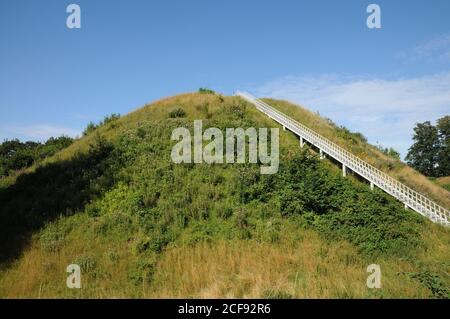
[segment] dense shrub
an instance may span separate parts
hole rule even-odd
[[[355,144],[359,142],[363,142],[365,143],[367,142],[367,138],[361,133],[357,132],[352,132],[347,128],[344,126],[340,126],[342,127],[336,128],[338,136],[339,136],[352,143],[353,144]]]
[[[199,88],[198,92],[204,94],[215,94],[215,91],[207,88]]]
[[[420,272],[414,272],[406,273],[408,276],[419,281],[422,284],[430,290],[434,297],[442,299],[450,299],[450,288],[446,284],[444,279],[442,279],[440,275],[433,273],[429,271],[425,270]]]
[[[250,168],[246,168],[239,176],[240,194],[240,200],[244,203],[255,201],[266,201],[275,199],[278,204],[281,215],[288,218],[298,215],[305,215],[310,220],[311,226],[319,230],[321,234],[329,239],[345,239],[357,245],[361,251],[367,254],[385,254],[404,255],[411,251],[419,244],[418,231],[422,220],[419,216],[404,210],[400,204],[386,194],[378,190],[370,191],[367,186],[359,185],[332,172],[320,161],[315,157],[306,152],[302,152],[280,166],[280,173],[273,177],[262,177]],[[312,221],[310,213],[316,216]]]
[[[62,136],[61,137],[48,139],[45,143],[33,142],[34,141],[21,142],[17,139],[11,140],[7,140],[0,144],[0,177],[7,176],[10,172],[28,167],[37,162],[49,156],[53,155],[59,151],[69,146],[73,141],[72,137]]]
[[[169,117],[172,118],[181,118],[186,116],[186,112],[181,108],[178,108],[174,110],[169,113]]]

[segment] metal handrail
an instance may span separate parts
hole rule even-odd
[[[415,211],[435,222],[448,226],[450,225],[450,212],[441,206],[435,203],[423,195],[398,181],[331,141],[304,125],[291,118],[264,102],[247,93],[238,91],[235,94],[255,105],[258,110],[264,113],[268,116],[315,146],[344,165],[360,175],[389,194],[396,198]]]

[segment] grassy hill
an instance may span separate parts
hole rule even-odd
[[[447,177],[441,177],[436,179],[436,183],[446,190],[450,191],[450,176],[445,176]]]
[[[277,175],[260,175],[258,164],[173,164],[170,158],[171,147],[176,143],[170,140],[172,130],[183,125],[193,131],[193,119],[203,119],[204,129],[208,127],[277,127],[274,123],[240,98],[222,96],[206,92],[180,95],[155,102],[98,128],[39,165],[0,180],[0,297],[91,297],[228,297],[311,298],[320,297],[345,298],[353,297],[386,298],[390,297],[445,298],[450,297],[450,230],[422,218],[379,190],[372,190],[355,176],[342,177],[339,167],[328,161],[321,161],[311,150],[298,148],[298,141],[291,133],[280,131],[280,167]],[[342,129],[313,113],[284,101],[266,100],[274,106],[445,206],[450,207],[450,193],[400,162],[390,158],[363,141],[360,136]],[[66,284],[66,266],[73,263],[80,264],[82,271],[82,289],[67,289]],[[382,289],[368,289],[366,285],[368,264],[380,264],[382,272]]]

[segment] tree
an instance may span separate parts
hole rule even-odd
[[[44,158],[50,156],[72,144],[73,140],[73,139],[65,135],[56,138],[52,137],[47,140],[39,149],[38,159],[39,158]]]
[[[73,142],[72,138],[65,136],[55,138],[51,137],[45,144],[31,141],[21,142],[17,139],[7,140],[0,144],[0,178],[9,174],[9,172],[25,168],[30,166],[37,161],[41,160],[56,153],[57,152],[68,146]]]
[[[0,156],[1,176],[7,175],[11,170],[17,170],[29,166],[33,163],[36,156],[36,150],[40,143],[30,142],[23,143],[16,139],[12,140],[7,140],[3,142],[0,146]]]
[[[440,145],[437,157],[439,174],[441,176],[450,176],[450,116],[448,115],[437,121],[438,134]]]
[[[438,129],[428,121],[422,123],[418,123],[414,129],[414,134],[413,139],[415,142],[409,149],[406,159],[408,164],[420,172],[427,176],[434,176],[438,175],[438,155],[440,147],[440,143],[438,133]]]

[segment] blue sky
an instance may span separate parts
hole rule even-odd
[[[0,0],[0,139],[13,138],[40,140],[64,133],[71,135],[79,134],[90,120],[96,121],[111,113],[125,114],[155,99],[208,86],[225,94],[232,94],[236,89],[247,90],[257,95],[286,98],[305,106],[369,137],[370,142],[394,147],[405,155],[410,143],[414,123],[438,118],[450,113],[450,0],[420,1],[316,1],[237,1],[233,0],[147,1],[80,1],[44,0],[38,1]],[[66,24],[66,8],[71,2],[81,6],[81,29],[67,29]],[[368,29],[366,8],[371,2],[381,6],[382,29]]]

